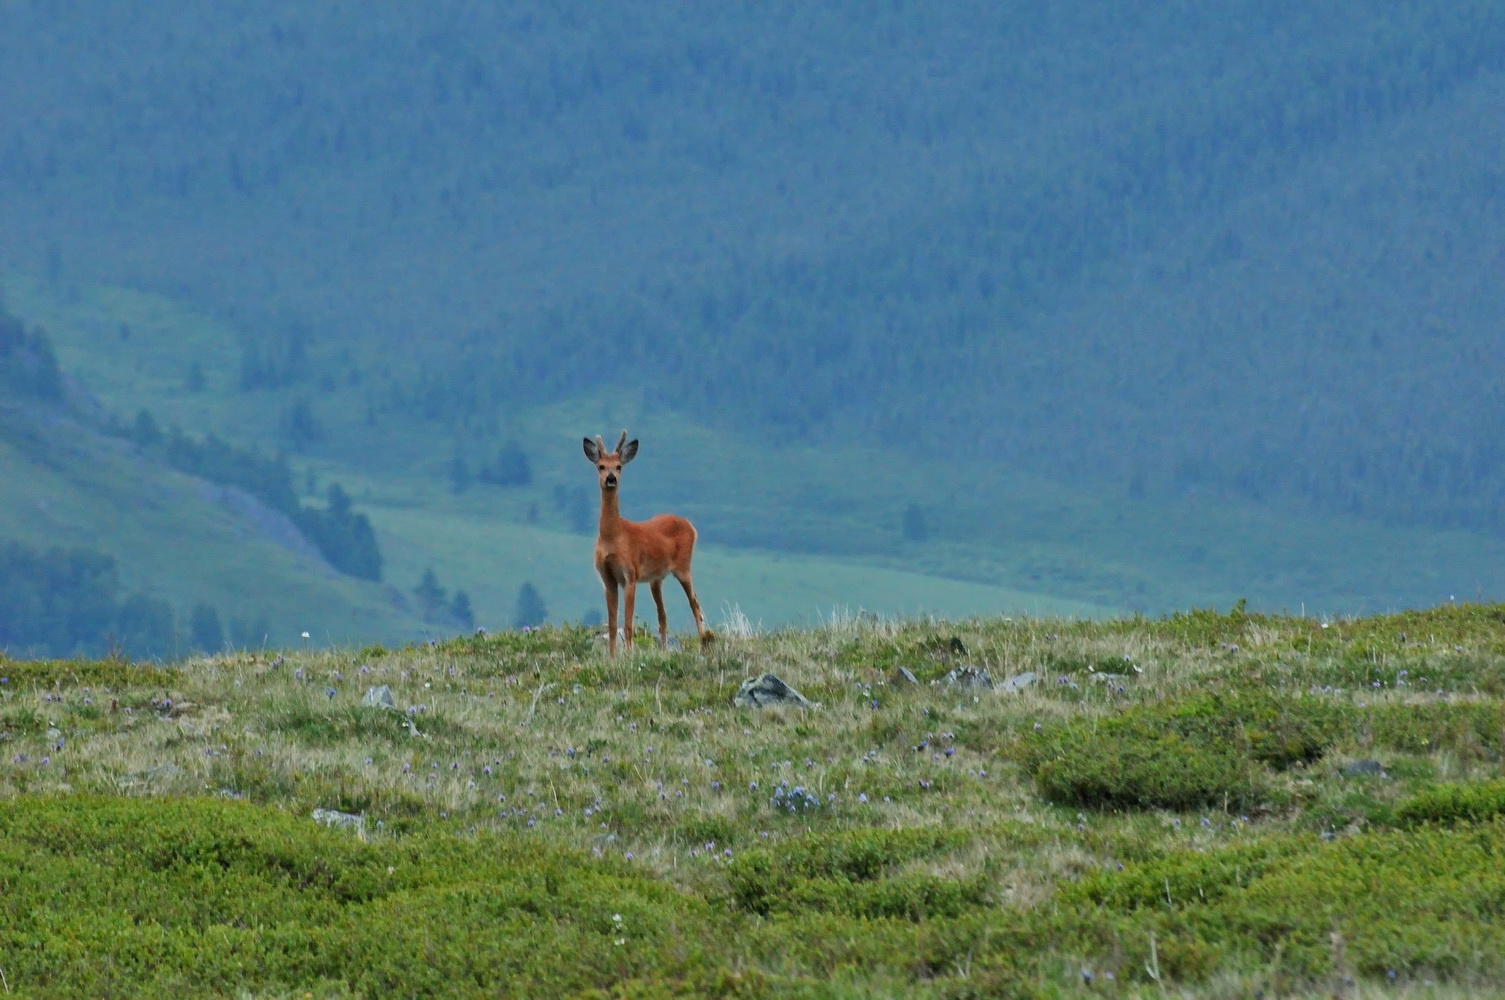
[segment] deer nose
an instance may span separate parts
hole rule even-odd
[[[605,485],[608,487],[615,487],[617,484],[617,477],[615,473],[608,473],[605,479]]]

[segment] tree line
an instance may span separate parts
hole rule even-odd
[[[135,442],[140,447],[161,456],[171,467],[218,484],[238,488],[287,516],[338,572],[360,579],[381,580],[383,559],[368,516],[354,510],[349,493],[337,482],[329,484],[324,508],[301,504],[294,488],[291,468],[285,455],[267,457],[258,451],[226,442],[212,433],[196,439],[173,427],[164,432],[148,411],[142,409],[129,425],[113,424],[114,432]]]
[[[0,545],[0,651],[13,658],[124,655],[136,658],[171,658],[191,652],[218,652],[231,638],[243,645],[255,645],[266,634],[266,622],[232,622],[228,632],[215,606],[200,601],[191,611],[187,622],[180,622],[170,602],[141,591],[128,591],[121,583],[115,557],[86,547],[41,549],[15,540]]]

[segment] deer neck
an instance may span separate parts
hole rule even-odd
[[[613,537],[619,533],[622,522],[620,514],[618,497],[619,489],[610,490],[602,489],[601,494],[601,509],[599,521],[599,536],[604,539]]]

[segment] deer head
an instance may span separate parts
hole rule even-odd
[[[599,484],[602,490],[614,490],[618,487],[623,467],[635,457],[639,446],[638,440],[627,441],[627,431],[623,430],[615,450],[608,452],[602,438],[598,435],[595,439],[585,438],[583,442],[585,456],[597,467]]]

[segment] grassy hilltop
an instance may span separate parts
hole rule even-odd
[[[643,648],[611,662],[589,629],[543,628],[398,649],[233,653],[158,667],[111,661],[0,662],[0,893],[0,968],[15,995],[463,996],[467,995],[974,996],[1455,996],[1505,993],[1505,774],[1505,606],[1461,605],[1385,617],[1331,620],[1198,612],[1157,620],[998,619],[901,624],[857,616],[810,630],[722,636],[712,654]],[[732,707],[738,683],[772,670],[817,703],[809,709]],[[964,663],[1037,682],[1014,690],[956,688],[944,676]],[[358,829],[322,828],[309,816],[317,808],[361,815]],[[389,684],[396,710],[361,706],[364,691]]]

